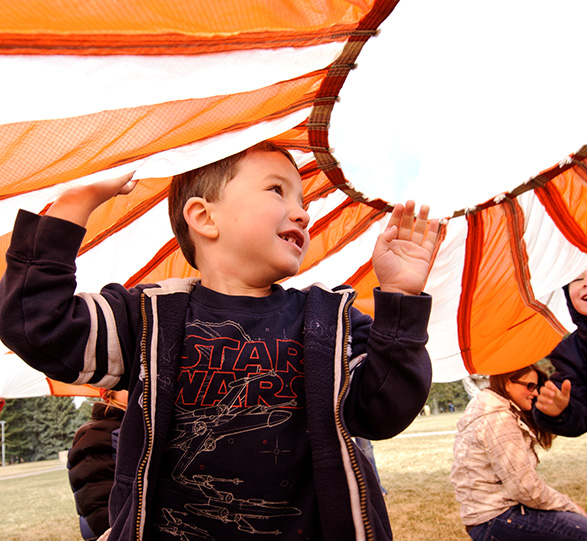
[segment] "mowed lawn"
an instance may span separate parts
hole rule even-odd
[[[469,539],[459,519],[459,509],[448,478],[452,461],[452,447],[459,413],[446,413],[427,417],[420,417],[398,438],[374,443],[379,473],[383,484],[389,492],[386,500],[395,541],[465,541]],[[37,463],[6,466],[0,469],[0,541],[46,541],[79,540],[78,522],[64,464],[56,460]],[[562,492],[569,494],[584,509],[587,505],[587,435],[575,439],[557,438],[551,451],[540,453],[539,475],[547,482]]]
[[[420,417],[401,435],[392,439],[374,443],[376,460],[382,483],[389,493],[386,500],[395,541],[471,541],[459,519],[459,506],[454,497],[454,492],[449,480],[456,423],[460,417],[461,413],[445,413],[426,417]],[[540,477],[548,484],[568,495],[585,510],[587,503],[587,434],[578,438],[557,437],[550,451],[539,450],[540,463],[537,470]],[[435,432],[448,432],[442,435]]]

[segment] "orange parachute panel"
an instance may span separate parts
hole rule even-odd
[[[467,241],[467,257],[463,274],[462,293],[458,317],[460,345],[465,364],[471,373],[492,374],[513,370],[526,366],[548,353],[561,339],[562,330],[555,330],[544,317],[540,317],[539,304],[534,299],[527,272],[527,258],[522,236],[523,230],[519,220],[523,215],[511,202],[505,202],[469,217],[469,237]]]
[[[346,282],[354,288],[357,293],[357,296],[354,305],[360,311],[374,317],[374,310],[373,289],[379,285],[378,281],[373,268],[372,261],[370,260],[361,266]]]
[[[63,115],[54,114],[51,98],[37,110],[19,109],[0,126],[0,203],[3,216],[12,216],[22,200],[14,197],[128,164],[140,166],[144,159],[172,149],[178,155],[194,147],[232,152],[267,137],[299,153],[305,201],[313,217],[310,246],[301,273],[312,268],[311,276],[323,275],[325,284],[335,270],[337,283],[348,281],[359,293],[355,306],[367,313],[373,314],[372,288],[378,284],[361,238],[394,207],[382,199],[368,200],[350,185],[333,154],[328,142],[330,117],[340,91],[363,46],[395,7],[397,0],[301,0],[297,2],[250,1],[222,0],[211,3],[160,2],[139,0],[131,5],[105,0],[87,3],[35,0],[26,3],[1,0],[0,41],[3,56],[30,55],[25,60],[53,69],[56,55],[66,55],[82,74],[90,56],[98,54],[108,68],[131,54],[140,73],[155,59],[145,57],[153,54],[178,65],[192,65],[186,55],[197,57],[198,77],[214,73],[212,67],[237,53],[258,70],[251,78],[262,74],[266,57],[286,58],[286,69],[260,89],[235,85],[232,77],[208,93],[198,87],[192,94],[141,94],[142,101],[106,100],[96,109],[91,96],[79,95],[80,109],[63,107]],[[535,299],[529,261],[538,266],[538,276],[548,263],[528,255],[524,239],[524,211],[515,198],[533,189],[532,206],[541,208],[537,214],[557,226],[553,239],[577,260],[587,249],[586,147],[567,162],[549,168],[498,201],[489,200],[458,221],[468,211],[458,211],[448,220],[447,235],[431,271],[427,292],[434,297],[429,334],[443,343],[439,353],[430,348],[433,363],[449,360],[458,366],[447,377],[435,369],[435,376],[458,379],[464,371],[494,373],[536,361],[557,343],[563,331],[555,317]],[[171,173],[163,171],[162,178],[144,178],[130,195],[109,201],[91,215],[81,252],[87,262],[97,253],[103,269],[127,285],[198,274],[184,259],[165,225],[151,221],[165,199]],[[156,242],[132,233],[131,223],[154,225],[161,234]],[[289,69],[289,63],[313,56],[322,61],[305,69]],[[25,203],[46,207],[56,195],[53,191]],[[7,251],[10,224],[3,224],[0,250]],[[170,68],[166,87],[181,83],[183,79]],[[334,255],[342,250],[350,254],[343,267]],[[100,277],[84,275],[82,280],[92,286]],[[126,242],[149,252],[132,252]],[[434,279],[435,269],[442,269],[443,279]]]
[[[190,265],[184,257],[175,238],[173,238],[157,252],[153,258],[143,267],[127,280],[124,287],[131,287],[141,283],[154,283],[172,277],[186,278],[187,277],[200,277],[199,272]]]
[[[76,385],[68,384],[47,378],[47,382],[49,386],[52,396],[73,396],[100,397],[100,391],[99,389],[86,384],[82,385]]]
[[[8,141],[0,149],[6,157],[2,165],[5,180],[0,190],[0,198],[37,189],[83,176],[165,150],[208,138],[212,135],[246,127],[262,119],[271,120],[290,113],[294,110],[311,106],[313,96],[322,77],[320,73],[281,83],[245,94],[184,101],[105,112],[79,117],[0,126],[0,141]],[[48,139],[60,144],[46,145]],[[37,152],[29,153],[28,148],[35,148]]]
[[[584,252],[587,251],[587,205],[576,203],[587,200],[587,168],[585,164],[587,160],[584,160],[571,169],[564,171],[543,187],[536,189],[536,194],[551,218],[568,241]]]
[[[310,230],[311,243],[300,270],[300,274],[311,268],[323,259],[335,253],[354,240],[369,228],[380,213],[375,209],[348,199],[316,223]]]
[[[61,3],[54,2],[48,3],[44,0],[28,0],[22,3],[3,0],[0,30],[4,33],[93,34],[146,34],[155,35],[175,32],[196,35],[248,33],[269,30],[280,32],[291,30],[309,31],[342,25],[357,25],[375,4],[375,0],[296,0],[295,6],[283,2],[279,9],[272,9],[265,0],[247,0],[246,6],[239,0],[217,0],[213,2],[201,2],[187,3],[181,0],[168,0],[163,3],[157,0],[137,0],[131,3],[121,3],[116,0],[100,0],[91,2]]]

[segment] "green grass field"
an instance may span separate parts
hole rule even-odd
[[[452,447],[455,434],[433,434],[429,433],[455,431],[459,413],[447,413],[417,418],[401,437],[374,443],[379,472],[382,482],[389,492],[386,499],[395,541],[465,541],[469,539],[459,519],[459,509],[448,478],[452,461]],[[56,541],[80,539],[74,502],[64,465],[57,460],[8,466],[0,469],[0,540],[5,541]],[[548,484],[569,495],[584,509],[587,505],[586,469],[587,459],[587,435],[575,439],[557,438],[551,451],[541,453],[540,475]]]

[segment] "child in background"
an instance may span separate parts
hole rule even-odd
[[[7,255],[8,267],[0,285],[0,338],[29,364],[58,380],[129,390],[129,404],[120,436],[115,484],[110,499],[111,539],[250,539],[259,534],[279,535],[281,539],[310,540],[392,539],[386,507],[371,465],[354,444],[352,436],[374,439],[390,438],[405,429],[423,408],[431,384],[431,365],[425,347],[431,298],[422,293],[437,235],[438,220],[428,221],[428,208],[423,206],[416,217],[414,201],[394,207],[387,229],[378,237],[372,259],[377,278],[374,321],[351,306],[356,293],[346,286],[332,291],[318,284],[303,290],[281,288],[276,282],[297,273],[310,242],[300,174],[289,152],[266,142],[202,168],[175,176],[168,194],[173,231],[188,262],[200,271],[201,279],[175,279],[128,289],[113,283],[97,294],[75,294],[75,259],[89,214],[104,201],[134,189],[130,175],[70,190],[59,197],[43,217],[20,211]]]
[[[127,405],[127,391],[119,391],[100,389],[102,400],[94,403],[92,410],[91,420],[80,426],[75,435],[69,452],[67,465],[70,484],[73,491],[80,522],[80,532],[85,541],[95,540],[109,529],[108,502],[114,479],[117,445],[120,428]]]
[[[556,371],[541,390],[536,402],[534,413],[537,423],[546,430],[559,435],[570,437],[579,436],[587,432],[587,270],[563,288],[572,320],[578,328],[557,346],[548,356]]]

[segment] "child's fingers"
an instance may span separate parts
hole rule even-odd
[[[121,176],[112,180],[120,187],[116,195],[124,195],[130,193],[136,186],[139,180],[135,179],[132,179],[133,175],[134,175],[134,171]]]
[[[422,205],[416,217],[414,217],[415,207],[415,201],[408,200],[405,205],[397,204],[392,211],[390,219],[387,225],[387,231],[394,226],[397,228],[397,234],[392,237],[401,240],[410,240],[416,244],[424,246],[428,249],[433,248],[436,242],[439,226],[439,220],[432,220],[428,223],[428,219],[430,208],[428,205]],[[386,237],[391,238],[387,234]]]
[[[394,226],[399,229],[404,209],[404,206],[401,204],[397,204],[393,209],[388,223],[385,229],[389,229]]]
[[[138,182],[139,181],[135,179],[129,181],[125,184],[122,187],[118,192],[117,195],[125,195],[130,193],[136,186]]]
[[[393,225],[386,229],[381,238],[386,242],[388,243],[396,239],[398,234],[398,230],[397,226]]]
[[[428,215],[430,210],[428,205],[422,205],[419,212],[414,225],[414,229],[412,235],[411,240],[418,245],[422,245],[427,235],[428,229]]]
[[[414,225],[414,218],[415,202],[410,200],[406,202],[403,214],[401,218],[400,224],[398,229],[398,239],[403,240],[410,240],[412,236],[412,232]]]

